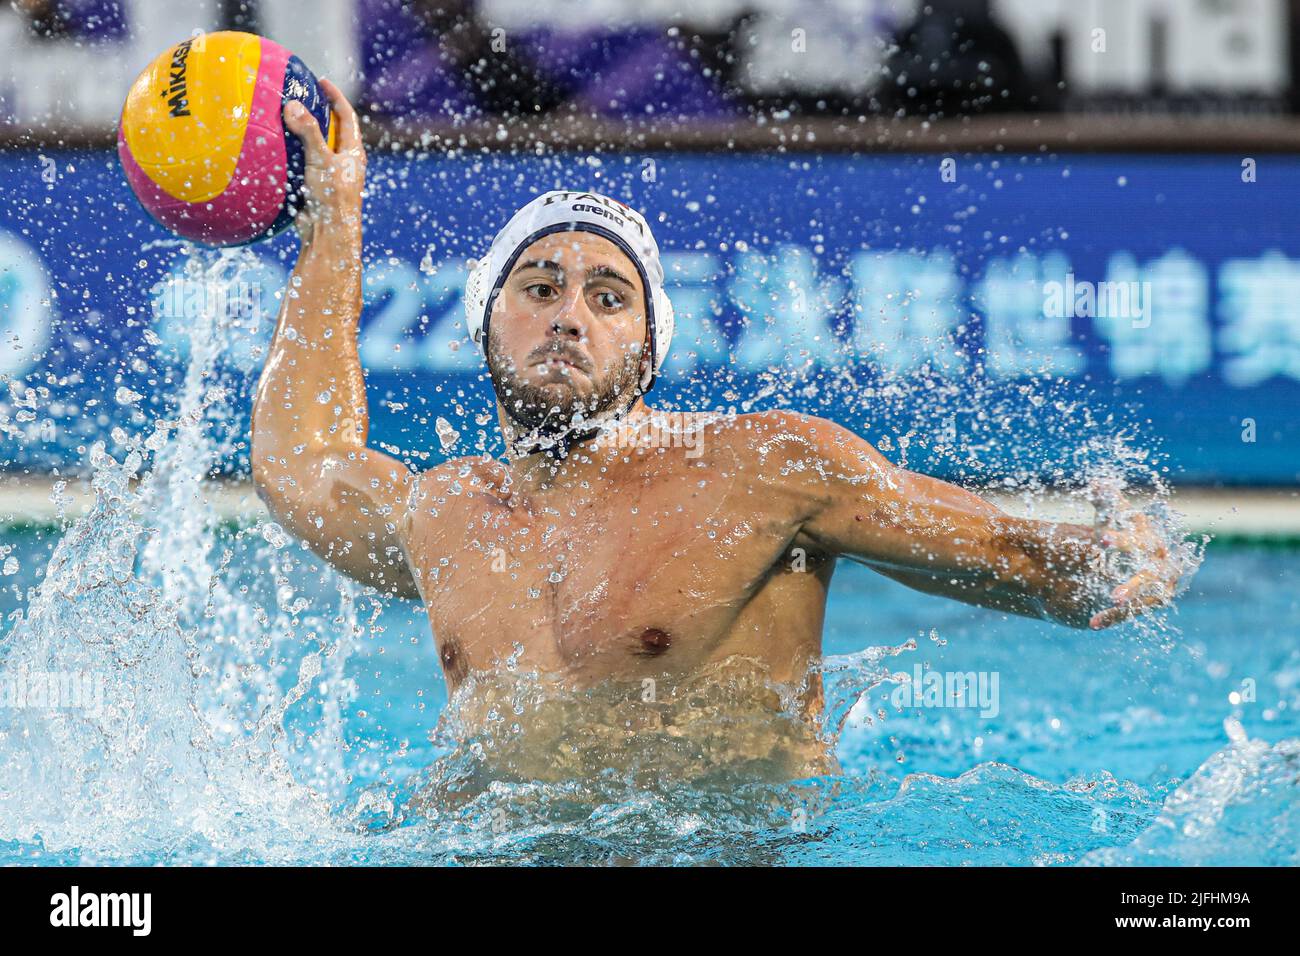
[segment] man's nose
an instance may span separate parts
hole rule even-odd
[[[590,317],[581,288],[567,290],[559,307],[552,316],[550,330],[553,335],[581,339],[585,338]]]

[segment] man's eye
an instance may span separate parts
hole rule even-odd
[[[553,297],[555,290],[551,285],[544,283],[536,283],[526,287],[525,291],[534,296],[543,299]]]
[[[620,309],[623,304],[621,297],[617,294],[612,292],[607,291],[598,293],[597,299],[602,308],[612,311]]]

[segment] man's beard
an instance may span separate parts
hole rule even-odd
[[[619,419],[636,400],[640,361],[630,355],[619,368],[598,379],[592,374],[593,390],[589,396],[581,396],[573,384],[536,385],[525,378],[534,366],[530,364],[521,375],[512,361],[499,351],[489,336],[487,359],[490,377],[499,402],[525,446],[519,450],[527,454],[541,449],[564,457],[572,443],[594,437],[603,422]],[[530,363],[545,354],[553,354],[575,360],[576,356],[561,346],[537,349],[528,357]]]

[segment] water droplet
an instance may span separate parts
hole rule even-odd
[[[438,417],[435,423],[435,427],[443,452],[450,452],[456,444],[461,434],[452,427],[450,423],[443,417]]]

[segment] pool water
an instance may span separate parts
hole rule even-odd
[[[861,864],[1300,864],[1300,550],[1277,546],[1211,544],[1202,568],[1168,620],[1093,634],[975,609],[916,593],[858,566],[843,563],[834,579],[825,632],[829,710],[845,722],[836,747],[842,773],[788,783],[658,781],[620,772],[567,781],[499,783],[432,813],[413,813],[411,798],[430,765],[477,761],[434,732],[447,698],[426,623],[415,605],[381,601],[343,584],[271,525],[180,530],[166,514],[153,524],[111,504],[121,488],[107,490],[108,507],[74,525],[60,557],[46,569],[63,534],[55,528],[10,528],[0,533],[5,559],[0,677],[22,666],[85,668],[133,691],[96,718],[0,706],[0,863]],[[976,675],[984,700],[910,695],[931,673]],[[194,550],[161,575],[142,570],[179,547]],[[166,490],[183,507],[184,488]]]

